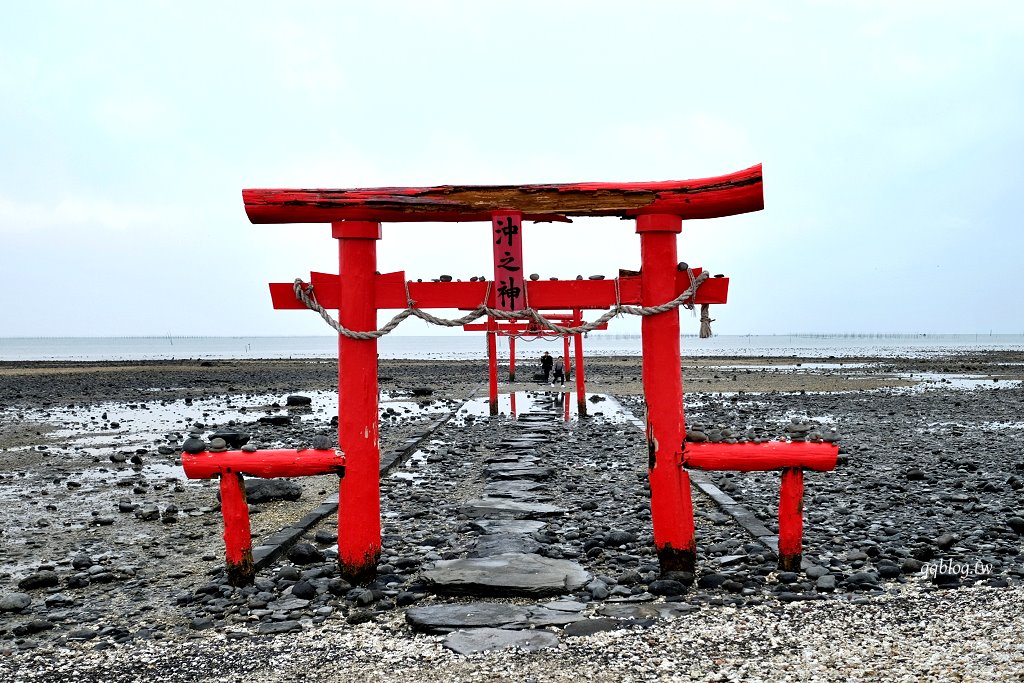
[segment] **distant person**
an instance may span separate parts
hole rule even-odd
[[[564,372],[565,368],[565,363],[563,358],[559,358],[554,364],[554,374],[552,382],[558,381],[562,387],[564,386],[565,380],[565,376]]]
[[[554,360],[550,354],[545,351],[541,359],[541,363],[544,381],[549,381],[550,376]]]

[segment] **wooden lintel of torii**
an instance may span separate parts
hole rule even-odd
[[[441,308],[473,310],[483,303],[486,295],[488,306],[495,307],[497,292],[492,283],[480,280],[473,282],[408,282],[403,271],[376,275],[375,305],[377,309],[406,309],[410,297],[418,308]],[[526,298],[532,308],[539,310],[566,309],[606,309],[616,304],[616,279],[589,280],[539,280],[526,282]],[[317,300],[325,309],[339,308],[343,278],[335,274],[313,272],[310,280]],[[729,277],[712,277],[702,282],[693,299],[692,304],[727,304]],[[305,305],[295,296],[293,283],[269,283],[274,309],[304,309]],[[632,305],[641,304],[641,276],[618,277],[618,303]],[[687,271],[676,271],[675,297],[691,287],[691,279]],[[691,270],[695,278],[703,272],[699,267]]]
[[[246,189],[242,191],[246,214],[253,224],[292,223],[328,223],[340,221],[408,222],[451,222],[490,221],[493,214],[511,211],[521,213],[522,220],[570,222],[572,216],[614,216],[631,219],[642,215],[670,215],[689,220],[731,216],[763,209],[762,166],[758,164],[742,171],[704,179],[622,183],[595,182],[563,184],[484,186],[466,185],[340,189]]]

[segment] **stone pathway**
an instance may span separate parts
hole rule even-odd
[[[557,469],[542,461],[538,447],[559,437],[565,427],[561,407],[551,395],[534,401],[533,411],[519,415],[518,420],[500,427],[513,432],[498,444],[499,451],[485,461],[483,497],[463,504],[459,510],[481,534],[466,558],[436,561],[421,573],[429,588],[437,594],[537,598],[564,596],[587,586],[595,578],[580,563],[538,555],[541,546],[533,535],[543,532],[547,520],[567,512],[549,499],[545,482],[558,475]],[[462,654],[517,647],[528,651],[557,646],[560,638],[555,632],[535,629],[558,626],[563,637],[581,636],[603,631],[650,625],[660,618],[679,615],[697,608],[683,603],[649,603],[655,598],[650,593],[616,600],[612,598],[594,609],[595,605],[562,598],[532,605],[480,602],[410,607],[405,618],[412,628],[429,633],[447,633],[444,646]]]
[[[498,452],[487,459],[484,470],[485,484],[482,498],[465,503],[458,511],[472,520],[481,533],[468,558],[438,561],[424,571],[423,578],[436,593],[536,597],[557,595],[580,589],[592,579],[592,575],[576,562],[545,557],[535,553],[541,546],[532,536],[544,528],[544,519],[564,514],[565,510],[549,501],[544,482],[556,475],[556,469],[541,461],[538,447],[556,438],[563,429],[560,413],[554,411],[554,400],[535,403],[534,412],[521,414],[509,429],[515,433],[498,443]]]

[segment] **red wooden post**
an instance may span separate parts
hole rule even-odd
[[[497,362],[496,335],[497,326],[494,316],[488,316],[487,321],[487,340],[489,375],[489,404],[490,408],[489,413],[493,416],[498,414],[498,377]]]
[[[516,391],[510,391],[510,416],[513,420],[517,418],[516,395]]]
[[[378,371],[376,339],[359,340],[339,335],[339,443],[347,459],[346,475],[340,482],[338,518],[339,567],[343,578],[355,584],[374,579],[381,548],[379,473]],[[340,293],[339,320],[344,327],[356,331],[370,331],[376,329],[377,310],[375,292],[376,242],[381,236],[381,224],[374,222],[344,221],[333,224],[333,236],[339,240],[339,266],[346,283]]]
[[[779,510],[779,568],[784,571],[799,571],[802,557],[803,499],[803,469],[796,467],[782,469]]]
[[[574,353],[576,380],[576,387],[578,412],[581,417],[587,415],[586,395],[585,390],[584,363],[582,333],[574,336]],[[582,324],[582,311],[579,309],[574,309],[573,324],[575,326]]]
[[[663,313],[642,317],[642,371],[647,413],[648,460],[654,540],[662,573],[677,571],[693,572],[695,564],[695,544],[692,505],[688,475],[681,465],[682,442],[685,431],[682,398],[682,381],[678,308]],[[676,235],[682,230],[680,216],[654,214],[637,216],[636,226],[641,242],[641,302],[644,307],[661,304],[674,299],[677,267]]]
[[[509,381],[514,383],[516,374],[515,365],[515,355],[516,335],[509,335],[508,337],[510,354],[509,375]]]
[[[561,370],[566,380],[569,378],[569,339],[568,335],[562,335],[562,360],[566,366]],[[574,325],[570,320],[567,325]]]
[[[251,528],[242,475],[238,473],[224,472],[220,478],[221,509],[224,522],[224,536],[226,556],[226,570],[229,583],[234,586],[243,586],[253,583],[255,572],[253,561],[251,541]]]

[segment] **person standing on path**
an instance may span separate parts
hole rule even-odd
[[[550,376],[553,364],[553,358],[549,353],[545,351],[541,359],[541,364],[545,382],[549,381]]]
[[[558,381],[562,387],[564,386],[565,380],[564,370],[565,366],[565,362],[563,358],[559,358],[554,364],[554,374],[552,382]]]

